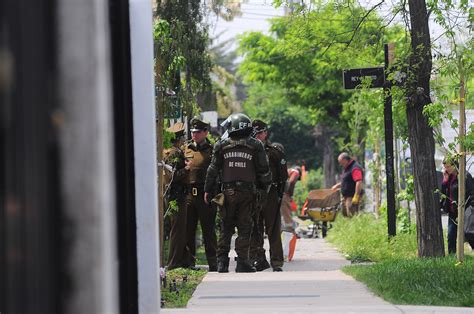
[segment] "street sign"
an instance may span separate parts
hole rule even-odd
[[[394,183],[393,138],[392,102],[392,97],[390,91],[392,84],[386,84],[385,70],[389,68],[390,63],[394,61],[394,44],[384,44],[385,67],[364,68],[343,70],[343,84],[345,89],[354,89],[363,83],[370,79],[370,88],[384,88],[384,115],[386,163],[387,187],[387,224],[389,238],[396,235],[395,187]],[[406,73],[400,72],[395,74],[395,81],[401,83],[406,77]]]
[[[385,80],[385,76],[384,67],[375,67],[371,68],[364,68],[343,70],[343,83],[345,89],[354,89],[361,85],[363,81],[367,79],[371,79],[371,83],[369,87],[372,88],[379,88],[384,87]]]

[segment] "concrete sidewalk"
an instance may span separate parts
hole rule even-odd
[[[162,309],[162,313],[181,313],[185,312],[196,313],[383,313],[474,313],[474,308],[431,307],[423,306],[401,306],[388,303],[373,294],[363,285],[341,271],[341,267],[350,263],[322,239],[298,239],[294,259],[283,267],[284,271],[279,273],[268,270],[257,273],[234,273],[235,263],[231,263],[229,274],[208,273],[194,293],[186,309]]]

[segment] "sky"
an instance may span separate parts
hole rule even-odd
[[[243,3],[241,6],[242,16],[234,18],[233,22],[226,22],[221,18],[211,25],[210,32],[212,39],[219,35],[219,36],[216,42],[221,42],[231,38],[235,38],[240,34],[242,34],[247,31],[260,31],[267,33],[270,25],[268,19],[284,15],[284,11],[283,8],[273,8],[271,0],[248,0],[248,3]],[[216,18],[210,21],[215,22]]]
[[[231,38],[236,39],[238,35],[248,31],[261,31],[268,34],[269,24],[268,19],[284,15],[284,8],[274,8],[272,5],[272,0],[249,0],[241,4],[242,17],[237,17],[231,22],[227,22],[221,18],[211,17],[209,21],[211,25],[210,30],[210,34],[213,39],[219,36],[216,40],[216,44]],[[392,9],[399,0],[386,0],[377,10],[381,17],[388,21],[393,17]],[[442,28],[434,22],[434,17],[430,17],[430,30],[432,39],[438,38],[443,32]],[[380,2],[380,0],[359,0],[359,4],[369,8]],[[394,22],[403,23],[402,18],[399,14]],[[242,2],[237,0],[237,2]]]

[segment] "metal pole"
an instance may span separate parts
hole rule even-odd
[[[160,313],[160,274],[159,270],[161,254],[159,250],[163,247],[159,242],[159,232],[162,232],[162,228],[159,224],[159,217],[158,210],[162,210],[161,203],[158,203],[158,187],[156,179],[157,169],[156,163],[157,157],[156,148],[155,110],[153,60],[153,27],[151,4],[150,0],[129,0],[130,15],[131,57],[132,73],[134,144],[135,178],[135,190],[137,233],[138,295],[138,313]],[[131,314],[133,311],[124,311]]]
[[[60,107],[58,111],[61,142],[60,147],[61,169],[61,205],[64,211],[63,216],[64,249],[68,254],[64,258],[64,278],[62,283],[68,290],[67,296],[64,300],[64,313],[119,313],[117,250],[115,176],[114,169],[112,91],[112,74],[110,48],[110,37],[109,2],[104,0],[93,1],[79,0],[57,1],[58,49],[58,86]]]
[[[396,223],[395,200],[394,166],[393,139],[392,101],[391,90],[391,83],[386,80],[384,88],[384,118],[385,134],[386,166],[387,188],[387,217],[388,233],[389,237],[396,235]],[[389,48],[387,44],[384,45],[385,59],[385,70],[387,70],[389,65]]]

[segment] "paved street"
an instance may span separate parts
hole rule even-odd
[[[231,264],[230,268],[231,272],[227,274],[208,273],[193,295],[186,309],[163,309],[162,313],[313,313],[443,313],[474,313],[474,308],[459,308],[392,305],[371,293],[366,287],[341,271],[341,267],[350,263],[339,253],[322,239],[298,239],[294,260],[285,264],[283,273],[273,273],[271,269],[260,273],[244,274],[234,272],[235,264]]]

